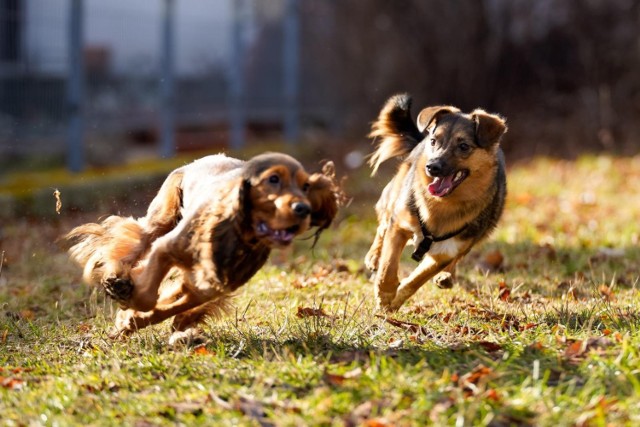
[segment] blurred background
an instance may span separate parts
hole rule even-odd
[[[506,116],[510,128],[503,145],[510,161],[540,156],[571,158],[586,152],[606,152],[618,155],[636,154],[640,147],[640,0],[400,0],[209,0],[0,0],[0,187],[10,173],[60,167],[72,173],[124,164],[141,159],[173,158],[182,154],[261,149],[274,146],[308,153],[312,159],[333,158],[343,168],[357,168],[372,148],[365,135],[385,99],[398,92],[410,92],[414,98],[414,115],[425,105],[452,104],[466,111],[479,107]]]

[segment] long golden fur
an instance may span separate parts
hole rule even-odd
[[[436,106],[422,109],[415,123],[410,115],[411,98],[405,94],[392,96],[385,104],[369,135],[379,143],[370,160],[374,175],[383,161],[400,156],[402,161],[396,174],[384,189],[376,207],[379,226],[376,235],[365,260],[366,267],[375,272],[375,288],[378,307],[383,310],[396,310],[427,281],[433,278],[440,287],[452,287],[455,264],[479,241],[488,235],[495,227],[503,209],[506,192],[504,157],[499,146],[500,139],[507,129],[504,119],[479,109],[467,114],[452,106]],[[411,239],[416,247],[413,257],[419,263],[416,269],[405,278],[399,281],[398,272],[402,251]]]
[[[225,311],[231,293],[244,284],[263,266],[273,248],[289,246],[293,238],[316,226],[316,235],[330,224],[336,215],[341,194],[336,182],[332,163],[327,163],[322,173],[308,174],[298,161],[285,154],[267,153],[245,161],[228,157],[223,154],[208,156],[173,171],[167,178],[143,218],[112,216],[97,224],[87,224],[74,228],[65,238],[70,244],[69,254],[83,267],[83,278],[87,283],[100,286],[123,307],[116,316],[115,335],[126,334],[174,316],[172,342],[193,336],[197,330],[196,325],[207,317]]]

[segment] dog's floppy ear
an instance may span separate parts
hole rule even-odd
[[[437,122],[443,115],[458,113],[461,111],[455,107],[449,106],[431,106],[423,109],[419,114],[417,119],[417,123],[419,131],[422,132],[433,122]]]
[[[329,226],[335,217],[344,196],[340,187],[336,180],[334,163],[329,161],[323,166],[322,173],[314,173],[309,178],[309,185],[308,196],[311,206],[311,226],[319,227],[316,234],[325,229]]]
[[[250,179],[246,178],[241,178],[236,185],[238,186],[238,205],[236,211],[236,217],[240,224],[244,227],[251,228],[251,216],[250,214],[252,206],[251,199],[251,184]]]
[[[504,133],[508,130],[504,119],[498,115],[490,114],[480,109],[476,109],[471,113],[471,117],[476,125],[476,134],[477,142],[480,147],[487,148],[493,144],[497,144]]]

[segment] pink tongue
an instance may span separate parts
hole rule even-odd
[[[449,193],[453,186],[453,175],[443,177],[435,177],[431,184],[428,185],[428,190],[430,194],[436,196],[441,197]]]

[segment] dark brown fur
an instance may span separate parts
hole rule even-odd
[[[372,245],[365,259],[366,266],[375,273],[375,288],[378,307],[384,310],[396,310],[428,280],[434,278],[441,287],[451,287],[456,262],[494,229],[502,212],[506,193],[506,180],[503,154],[499,146],[500,139],[507,129],[503,118],[478,109],[469,114],[463,114],[459,109],[449,106],[436,106],[422,109],[415,124],[410,114],[411,98],[407,95],[396,95],[388,100],[373,126],[370,136],[379,142],[370,160],[374,175],[382,162],[398,156],[402,161],[395,176],[384,189],[376,207],[379,225]],[[435,240],[417,267],[408,277],[400,280],[398,274],[401,253],[411,238],[416,246],[424,239],[422,225]]]
[[[330,162],[321,173],[308,174],[296,159],[283,154],[267,153],[253,158],[246,162],[221,155],[208,156],[171,173],[150,205],[146,216],[138,219],[112,216],[99,224],[88,224],[77,227],[65,237],[71,243],[70,254],[84,269],[83,277],[86,282],[104,287],[105,291],[124,307],[117,315],[115,333],[121,335],[174,316],[172,342],[193,335],[196,324],[209,316],[225,311],[230,294],[249,280],[265,264],[273,247],[286,247],[297,236],[312,227],[317,227],[318,232],[329,225],[337,213],[340,193]]]

